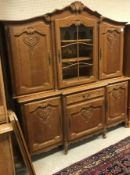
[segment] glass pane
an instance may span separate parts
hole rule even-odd
[[[62,46],[61,55],[62,53],[62,59],[67,58],[73,58],[77,57],[77,43],[64,43]]]
[[[80,78],[82,76],[87,76],[88,77],[92,75],[93,73],[92,74],[93,70],[93,65],[90,61],[90,63],[86,62],[80,62],[79,65],[79,74]]]
[[[78,39],[90,39],[90,43],[92,43],[93,35],[93,28],[91,27],[87,27],[83,25],[80,25],[79,28]]]
[[[74,78],[78,79],[81,77],[88,77],[92,75],[93,71],[93,29],[94,28],[85,26],[82,24],[77,26],[73,24],[72,26],[66,27],[60,29],[61,35],[60,33],[61,43],[61,50],[62,68],[62,78],[65,79],[70,79]]]
[[[60,38],[61,36],[61,41],[64,40],[76,40],[77,38],[77,29],[75,25],[74,24],[69,27],[65,27],[60,29],[60,33],[61,35]]]
[[[90,57],[92,60],[93,56],[92,58],[93,54],[93,46],[89,45],[88,45],[85,43],[80,43],[79,46],[79,57]]]
[[[79,51],[78,49],[79,63],[79,77],[89,77],[93,75],[93,29],[92,27],[88,27],[83,25],[80,25],[78,31],[79,31],[78,36],[78,45]]]
[[[63,79],[67,79],[74,78],[78,76],[77,74],[78,70],[78,64],[76,63],[64,63],[62,64],[63,68]]]

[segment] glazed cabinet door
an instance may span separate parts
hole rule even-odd
[[[109,85],[107,88],[107,125],[115,124],[116,123],[122,121],[126,121],[127,123],[127,97],[128,83],[126,82],[121,82],[123,83],[118,83],[113,85]]]
[[[115,77],[120,76],[122,75],[123,59],[123,44],[124,30],[124,26],[119,26],[113,25],[109,23],[105,22],[101,22],[99,30],[100,31],[99,34],[99,78],[102,79]]]
[[[83,84],[88,82],[92,82],[96,80],[97,65],[97,41],[98,43],[97,34],[97,23],[96,19],[91,19],[87,17],[80,15],[74,15],[61,19],[59,19],[55,20],[56,34],[57,57],[58,70],[59,88]]]
[[[40,21],[34,22],[26,23],[10,25],[11,26],[6,26],[7,32],[8,30],[7,42],[10,42],[9,47],[9,54],[10,52],[9,58],[11,70],[12,78],[12,83],[14,90],[14,94],[17,95],[25,94],[35,92],[52,89],[53,87],[52,66],[51,53],[51,49],[50,42],[51,44],[50,35],[50,26],[39,20]]]
[[[67,109],[68,130],[68,138],[70,141],[76,139],[80,138],[81,137],[86,136],[90,134],[91,136],[94,132],[98,131],[103,130],[104,126],[105,117],[104,110],[104,99],[103,97],[99,97],[101,98],[94,99],[87,102],[87,101],[80,103],[68,106]]]
[[[58,98],[47,99],[49,100],[43,100],[35,102],[30,102],[32,103],[25,104],[23,108],[25,117],[23,121],[24,122],[26,138],[29,145],[30,151],[33,153],[37,151],[39,151],[43,149],[48,149],[48,151],[50,147],[55,147],[56,145],[60,145],[62,142],[62,128],[61,109],[60,98],[56,97]]]

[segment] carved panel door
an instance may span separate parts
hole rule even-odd
[[[58,19],[55,21],[56,31],[57,55],[58,67],[59,75],[58,73],[59,81],[59,87],[63,87],[72,86],[78,84],[83,84],[87,82],[91,82],[96,80],[97,66],[97,42],[98,42],[97,37],[97,19],[93,19],[80,15],[73,16],[73,15],[63,19]]]
[[[52,147],[58,145],[62,143],[62,126],[61,109],[60,98],[52,98],[52,99],[37,101],[39,102],[34,102],[26,104],[24,106],[25,120],[23,121],[25,126],[25,133],[27,136],[27,141],[29,145],[30,151],[33,152],[39,151],[43,149],[49,149],[49,147]]]
[[[92,100],[88,102],[83,102],[81,103],[68,106],[67,111],[68,117],[67,115],[68,125],[68,138],[69,140],[73,140],[93,133],[104,128],[105,115],[104,112],[104,98],[99,98]]]
[[[107,122],[108,126],[109,124],[113,124],[117,122],[123,121],[123,120],[127,122],[127,90],[128,86],[127,82],[122,82],[124,83],[113,84],[115,85],[109,85],[107,88]]]
[[[99,54],[100,52],[99,59],[99,73],[100,79],[110,78],[120,76],[122,75],[123,50],[123,42],[124,28],[123,26],[119,26],[113,25],[109,23],[102,22],[100,25],[99,42],[99,50],[100,48]]]
[[[42,21],[37,21],[39,22],[33,22],[14,25],[9,26],[8,30],[10,39],[10,47],[11,49],[9,57],[12,71],[12,79],[14,80],[12,83],[14,87],[14,94],[17,95],[25,94],[44,90],[48,90],[53,88],[52,67],[51,53],[50,40],[50,26],[46,24]]]

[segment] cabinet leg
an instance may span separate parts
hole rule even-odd
[[[68,145],[69,147],[68,142],[65,142],[64,145],[64,153],[67,154],[68,152]]]
[[[103,137],[105,140],[106,136],[106,127],[103,132]]]
[[[125,126],[126,128],[130,127],[130,123],[127,119],[125,122]]]
[[[128,126],[130,129],[130,121],[128,121]]]

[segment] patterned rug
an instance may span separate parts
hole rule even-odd
[[[73,164],[70,166],[54,174],[55,175],[130,175],[130,136],[126,138],[115,144],[110,146],[111,147],[106,148],[95,154],[85,159]]]

